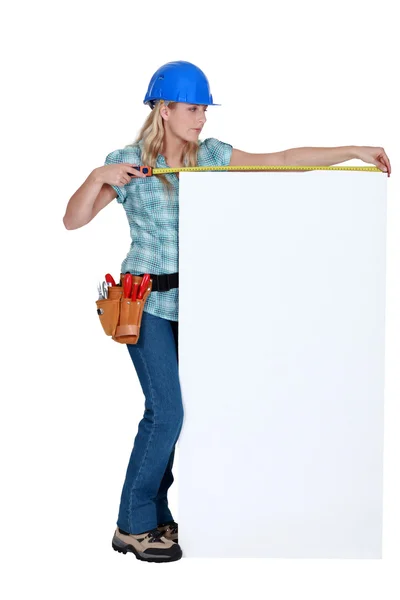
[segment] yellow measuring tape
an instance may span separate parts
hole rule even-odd
[[[336,166],[256,166],[218,166],[190,167],[152,168],[150,173],[157,174],[180,172],[207,171],[259,171],[282,170],[339,170],[362,171],[382,172],[379,168],[375,167]]]

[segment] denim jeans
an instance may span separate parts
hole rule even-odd
[[[165,522],[174,520],[168,505],[167,492],[174,479],[172,472],[176,443],[180,433],[183,421],[183,406],[178,371],[178,322],[168,320],[143,311],[139,340],[137,344],[127,344],[127,348],[133,363],[145,397],[145,408],[143,417],[139,423],[122,490],[117,526],[130,533],[141,533],[152,529]]]

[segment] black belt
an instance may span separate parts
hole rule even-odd
[[[179,288],[179,273],[178,273],[166,274],[150,274],[150,278],[152,279],[152,291],[168,291],[173,288]],[[141,277],[145,274],[140,274]]]

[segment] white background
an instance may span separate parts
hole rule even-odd
[[[116,594],[162,594],[164,598],[251,596],[262,594],[274,598],[398,598],[400,585],[394,574],[399,561],[399,407],[399,220],[398,146],[399,128],[396,54],[399,49],[393,2],[340,1],[330,5],[313,1],[276,3],[188,2],[81,2],[21,2],[0,12],[3,70],[1,166],[3,191],[2,248],[3,290],[3,385],[1,422],[3,571],[2,586],[10,586],[7,597],[108,598]],[[111,543],[125,471],[143,407],[143,397],[126,349],[105,338],[94,310],[97,282],[106,272],[117,273],[129,247],[129,229],[123,208],[114,201],[86,227],[68,232],[61,221],[69,198],[110,151],[132,142],[150,109],[142,104],[152,74],[164,63],[174,60],[195,62],[208,76],[216,107],[209,107],[203,137],[215,137],[247,152],[272,152],[294,147],[358,145],[384,146],[394,169],[388,183],[384,512],[384,557],[381,561],[289,560],[184,560],[162,567],[146,565],[112,550]],[[170,492],[170,503],[176,520],[177,478]],[[356,159],[345,164],[364,165]]]

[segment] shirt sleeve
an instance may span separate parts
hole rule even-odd
[[[208,138],[204,140],[203,144],[214,166],[227,166],[229,165],[233,148],[231,144],[223,142],[215,138]]]
[[[126,162],[130,162],[124,157],[124,150],[118,149],[109,153],[106,157],[104,165]],[[122,186],[122,187],[111,184],[111,187],[118,193],[116,200],[120,203],[124,203],[126,199],[127,193],[126,186]]]

